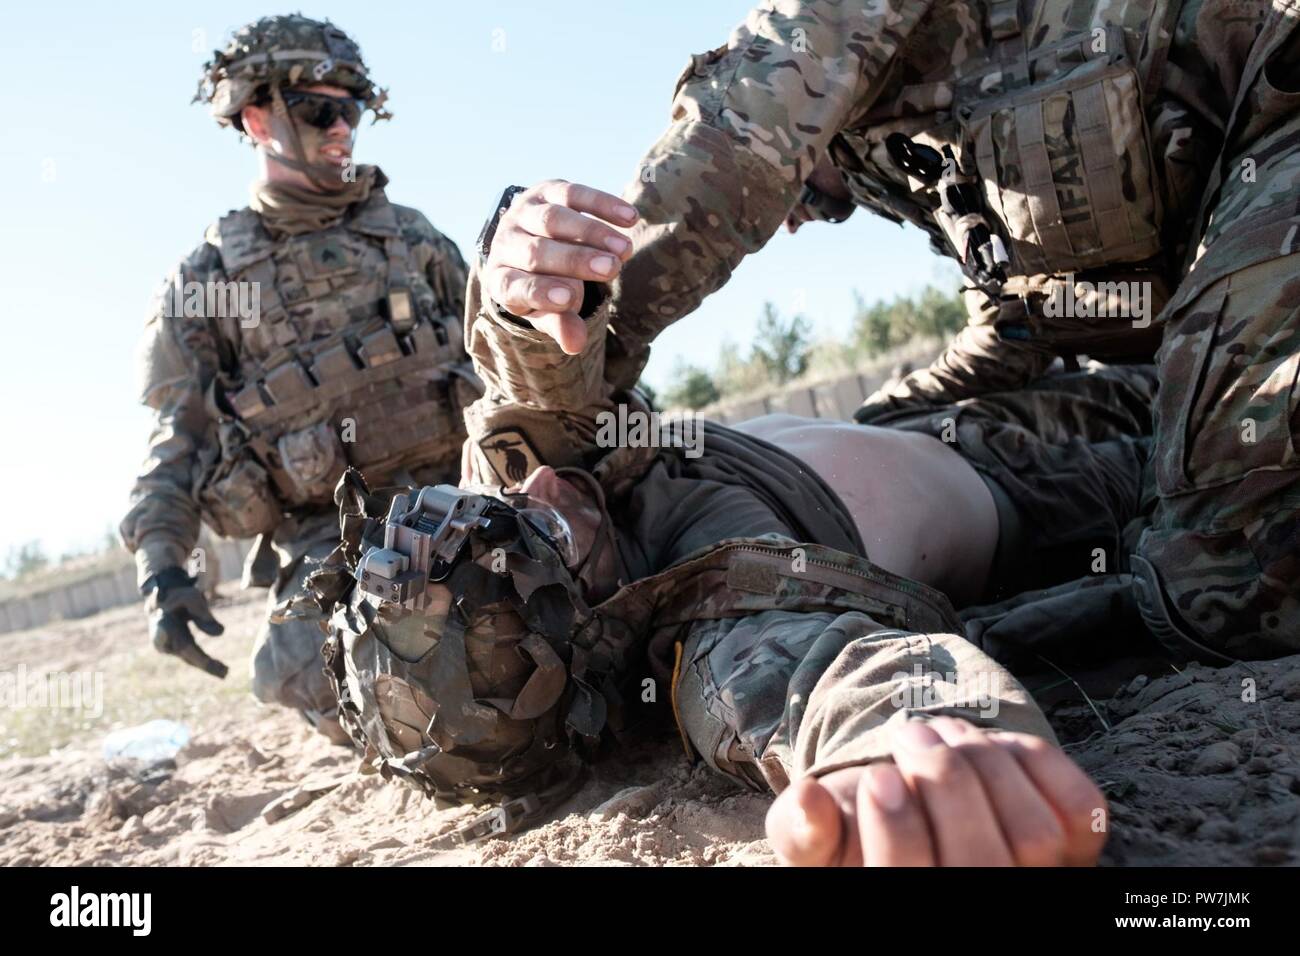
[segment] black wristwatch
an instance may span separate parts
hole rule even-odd
[[[486,262],[500,219],[509,208],[517,194],[526,191],[524,187],[513,185],[506,188],[501,195],[494,213],[490,219],[484,224],[476,242],[476,249],[481,263]]]

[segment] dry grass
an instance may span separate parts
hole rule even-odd
[[[208,652],[229,664],[231,672],[223,682],[156,651],[150,645],[141,604],[117,609],[87,619],[54,623],[31,631],[0,635],[4,663],[2,673],[14,682],[22,669],[28,685],[54,674],[55,680],[44,685],[69,689],[69,679],[87,682],[81,686],[103,692],[82,698],[80,707],[43,705],[29,700],[27,706],[13,707],[11,698],[0,705],[0,756],[37,756],[73,744],[84,747],[113,730],[164,717],[194,725],[208,717],[231,712],[232,708],[257,707],[248,691],[247,662],[264,607],[262,591],[217,603],[213,612],[226,626],[226,633],[218,638],[200,638]]]

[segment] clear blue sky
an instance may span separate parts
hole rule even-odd
[[[255,156],[190,100],[202,62],[233,28],[279,8],[247,3],[61,2],[9,4],[0,36],[0,157],[6,184],[0,212],[0,286],[6,347],[0,389],[5,441],[0,461],[0,558],[19,542],[40,538],[52,553],[89,546],[119,519],[145,447],[150,418],[136,402],[134,354],[152,289],[218,215],[245,204]],[[745,0],[585,0],[438,2],[313,3],[301,12],[331,19],[357,39],[377,80],[390,88],[394,121],[361,129],[356,158],[383,166],[393,200],[419,208],[468,255],[484,218],[504,186],[558,175],[618,192],[632,177],[640,156],[666,127],[673,83],[690,55],[722,44],[751,5]],[[660,339],[646,379],[660,386],[679,357],[709,366],[725,338],[745,345],[765,299],[785,313],[802,309],[820,335],[844,331],[857,289],[868,299],[910,292],[948,273],[918,233],[860,214],[841,227],[815,224],[792,237],[782,233],[738,271],[729,285]]]

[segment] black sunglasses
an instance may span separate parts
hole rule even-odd
[[[348,97],[338,97],[317,93],[289,91],[282,94],[287,108],[292,117],[310,126],[323,130],[329,129],[341,117],[354,130],[359,124],[364,107],[362,101]]]

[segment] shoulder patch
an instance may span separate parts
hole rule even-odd
[[[492,469],[504,486],[519,485],[542,464],[540,457],[523,432],[514,428],[503,428],[492,432],[479,441],[478,445]]]

